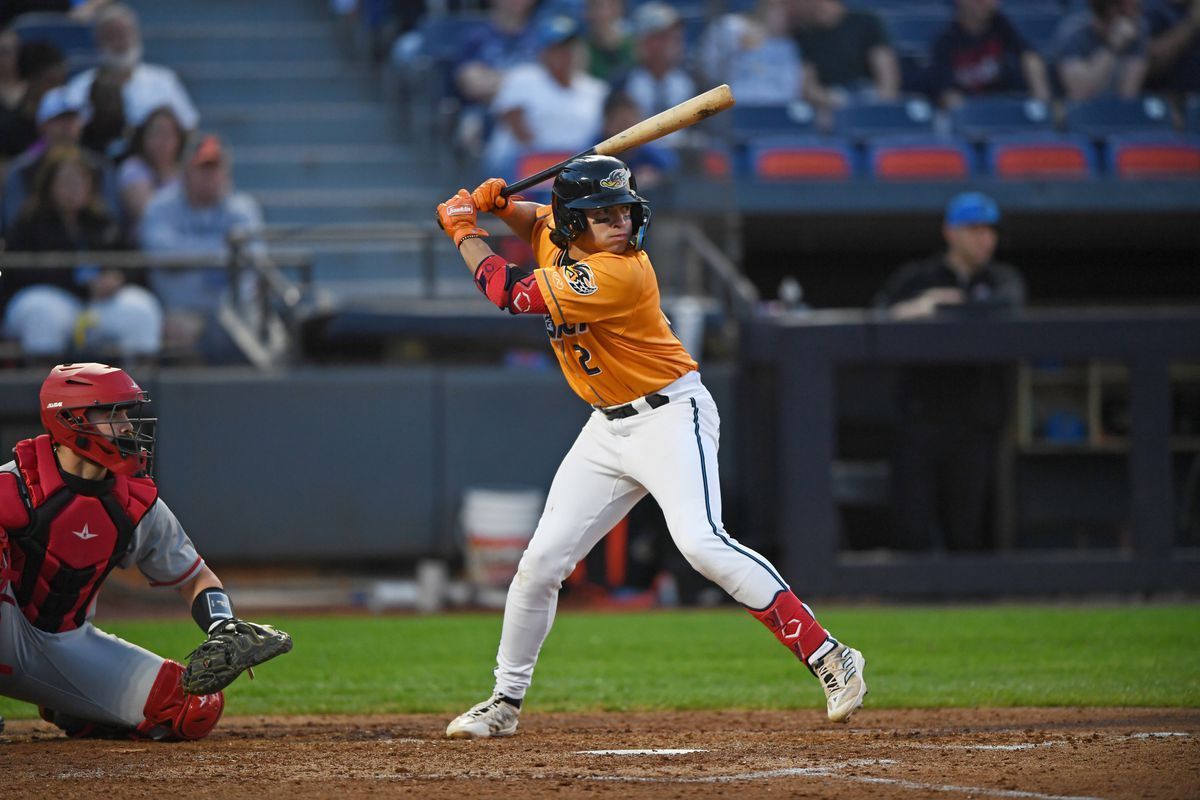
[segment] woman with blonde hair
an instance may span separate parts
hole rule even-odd
[[[46,270],[5,270],[0,279],[0,289],[7,300],[3,334],[19,340],[26,357],[53,357],[76,351],[131,357],[156,354],[161,344],[162,313],[160,304],[145,288],[127,283],[128,276],[116,270],[77,265],[72,257],[58,268]],[[57,146],[46,155],[36,177],[34,192],[22,210],[9,241],[9,250],[72,253],[118,249],[121,245],[118,227],[98,192],[100,177],[97,167],[78,145]]]

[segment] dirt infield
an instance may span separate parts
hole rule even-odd
[[[867,709],[846,726],[828,724],[817,712],[743,712],[527,714],[516,738],[473,742],[441,739],[444,716],[228,718],[207,741],[177,744],[66,740],[43,722],[11,721],[0,739],[0,781],[4,798],[223,798],[310,797],[533,798],[707,798],[711,797],[880,798],[1195,798],[1200,797],[1200,711],[1171,709],[1040,709],[877,711]]]

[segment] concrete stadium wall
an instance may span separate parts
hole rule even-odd
[[[555,471],[590,410],[568,390],[558,371],[517,371],[494,368],[411,368],[307,369],[272,375],[240,370],[164,370],[141,384],[151,393],[159,420],[156,473],[163,496],[206,556],[215,560],[267,561],[397,559],[453,554],[458,549],[459,511],[465,489],[475,486],[548,488]],[[36,395],[43,373],[0,375],[0,444],[7,452],[18,438],[38,432]],[[732,475],[732,368],[705,370],[704,379],[725,413],[723,474]]]

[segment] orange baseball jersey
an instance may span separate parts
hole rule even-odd
[[[671,329],[661,308],[657,278],[647,254],[633,249],[619,255],[602,251],[576,263],[549,239],[553,224],[550,205],[539,208],[531,242],[540,268],[534,271],[548,311],[547,326],[560,366],[571,388],[590,405],[605,407],[625,404],[639,397],[653,393],[698,367]]]

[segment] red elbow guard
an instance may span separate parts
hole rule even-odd
[[[491,255],[484,259],[475,271],[475,281],[479,289],[494,305],[513,314],[546,313],[546,306],[534,275],[521,270],[498,255]]]

